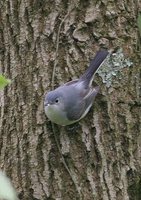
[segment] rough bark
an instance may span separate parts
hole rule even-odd
[[[1,93],[0,102],[0,166],[12,179],[13,183],[17,189],[20,199],[65,200],[75,199],[96,200],[139,200],[141,196],[141,102],[141,77],[140,60],[138,44],[138,36],[137,17],[141,7],[141,3],[136,0],[106,1],[82,0],[72,1],[58,0],[52,1],[24,0],[2,0],[0,3],[0,70],[4,75],[12,80],[12,84]],[[51,90],[52,74],[55,62],[55,87],[65,82],[80,76],[88,66],[89,61],[94,55],[97,49],[102,46],[109,48],[121,47],[125,55],[132,60],[134,66],[125,68],[121,70],[122,80],[117,75],[109,89],[97,75],[95,81],[101,88],[101,94],[96,99],[93,107],[87,116],[81,122],[69,127],[62,128],[56,125],[54,127],[54,131],[61,150],[61,155],[59,151],[50,121],[45,116],[43,106],[44,92]],[[59,38],[59,45],[58,52],[56,52],[57,40]]]

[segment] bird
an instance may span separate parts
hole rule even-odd
[[[108,50],[99,50],[91,61],[89,66],[83,75],[78,79],[70,81],[64,84],[53,90],[48,92],[45,94],[44,103],[45,114],[49,119],[52,122],[62,126],[66,126],[77,122],[87,115],[93,103],[95,98],[99,91],[99,86],[93,87],[92,84],[94,77],[95,74],[99,67],[101,66],[108,55],[109,54]]]

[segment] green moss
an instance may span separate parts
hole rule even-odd
[[[105,83],[107,87],[110,87],[111,86],[113,81],[113,77],[118,77],[118,79],[122,79],[123,77],[122,72],[121,74],[121,69],[123,68],[132,66],[133,63],[128,59],[124,57],[124,55],[122,49],[120,49],[115,53],[114,53],[106,59],[105,63],[103,65],[99,70],[98,72],[97,72],[102,79],[103,83]]]

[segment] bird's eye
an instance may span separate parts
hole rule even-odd
[[[56,98],[55,103],[58,103],[60,101],[57,99]]]

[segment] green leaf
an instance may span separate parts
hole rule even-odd
[[[5,78],[4,76],[0,74],[0,89],[3,89],[6,85],[11,83],[11,81],[10,80]]]
[[[141,13],[138,14],[137,23],[140,35],[141,37]]]

